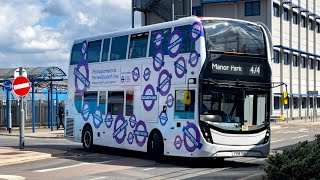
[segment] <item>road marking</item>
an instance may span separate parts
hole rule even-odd
[[[110,160],[106,161],[99,162],[87,163],[82,163],[73,165],[60,167],[54,168],[45,169],[33,171],[35,172],[39,172],[41,173],[46,172],[59,170],[64,169],[76,167],[87,165],[94,164],[92,165],[98,164],[102,164],[107,163],[112,161]]]
[[[9,180],[24,180],[25,178],[25,177],[13,175],[0,175],[0,179]]]
[[[142,169],[146,171],[150,170],[155,169],[155,167],[151,167],[151,168]]]
[[[102,176],[103,177],[99,177],[90,179],[88,180],[94,180],[103,179],[107,179],[108,177]]]
[[[271,143],[280,142],[280,141],[284,141],[286,139],[278,139],[280,140],[271,141]]]
[[[192,173],[186,173],[174,176],[168,176],[170,177],[166,176],[160,176],[161,178],[158,179],[161,179],[163,177],[165,178],[163,179],[169,179],[174,180],[181,179],[185,179],[199,176],[212,173],[225,170],[230,169],[231,169],[231,167],[227,167],[225,168],[209,169],[191,172]]]
[[[302,135],[304,136],[300,136],[291,138],[292,139],[297,139],[309,136],[310,135]]]
[[[261,173],[257,173],[246,177],[244,177],[237,180],[244,180],[249,179],[256,176],[264,174],[264,172],[259,172]]]

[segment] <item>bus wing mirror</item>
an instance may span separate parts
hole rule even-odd
[[[191,103],[191,92],[187,90],[188,91],[184,91],[184,104],[186,105],[190,105]]]

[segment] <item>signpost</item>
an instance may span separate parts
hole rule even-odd
[[[18,95],[20,98],[20,138],[20,149],[24,149],[24,127],[25,121],[23,104],[24,102],[24,96],[25,96],[29,93],[30,89],[30,81],[28,80],[26,71],[21,67],[18,70],[19,74],[19,76],[18,76],[14,79],[13,84],[13,90],[17,96]],[[17,75],[16,74],[17,70],[16,69],[15,76]]]
[[[12,82],[9,80],[8,80],[4,82],[4,87],[6,91],[7,99],[7,127],[10,134],[11,132],[12,126],[11,105],[11,95],[10,91],[12,91]]]

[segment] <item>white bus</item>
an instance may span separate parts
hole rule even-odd
[[[269,154],[270,146],[271,69],[272,47],[270,33],[263,25],[234,19],[188,17],[174,21],[137,28],[76,40],[72,48],[68,78],[68,96],[65,111],[66,137],[77,142],[82,142],[85,149],[90,150],[96,145],[139,151],[148,152],[157,160],[163,156],[207,157],[220,158],[239,156],[256,157],[265,157]]]

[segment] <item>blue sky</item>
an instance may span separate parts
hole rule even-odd
[[[57,66],[66,71],[68,67],[71,46],[73,41],[78,38],[91,36],[119,30],[127,29],[131,27],[131,0],[0,0],[0,68],[15,68],[21,66],[26,67],[49,66]],[[138,27],[140,20],[140,15],[136,12],[135,17]]]

